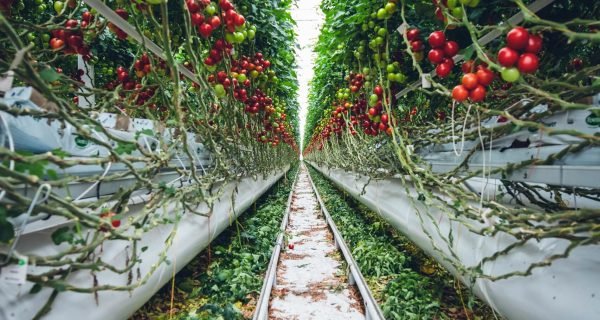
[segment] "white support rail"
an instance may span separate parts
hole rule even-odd
[[[507,247],[516,241],[512,236],[502,233],[486,237],[470,232],[463,223],[475,226],[481,226],[481,222],[469,220],[463,221],[450,221],[445,213],[436,208],[426,206],[421,202],[413,200],[419,195],[415,189],[403,184],[400,178],[373,180],[366,176],[338,169],[321,167],[311,162],[313,167],[322,173],[339,187],[380,215],[422,249],[437,260],[447,269],[473,289],[475,294],[506,318],[513,320],[597,319],[600,314],[600,245],[587,245],[574,249],[567,258],[554,261],[550,266],[534,269],[532,275],[525,277],[514,277],[497,281],[478,279],[474,283],[455,269],[446,259],[451,259],[467,267],[473,267],[480,264],[481,259]],[[553,255],[562,253],[570,243],[564,239],[544,239],[539,241],[530,241],[523,246],[516,248],[509,254],[480,266],[485,274],[498,275],[516,271],[522,271],[532,263],[546,260]],[[455,257],[450,254],[447,241],[440,236],[452,234],[454,239],[452,246]]]

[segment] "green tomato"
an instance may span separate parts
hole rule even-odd
[[[245,39],[245,35],[244,37],[243,33],[239,32],[235,32],[234,34],[234,38],[236,43],[242,43]]]
[[[372,106],[376,105],[378,101],[379,98],[378,97],[376,94],[371,94],[369,98],[369,105]]]
[[[391,73],[388,73],[387,76],[387,80],[390,81],[396,81],[396,79],[395,74]]]
[[[373,54],[373,60],[377,62],[381,61],[381,55],[377,53],[375,54]]]
[[[448,0],[447,2],[447,6],[449,9],[453,9],[457,7],[458,7],[458,0]]]
[[[36,40],[36,38],[37,38],[35,33],[31,32],[27,34],[27,37],[30,42],[32,42]]]
[[[223,85],[219,84],[216,84],[214,88],[215,94],[220,98],[224,97],[226,95],[226,91]]]
[[[504,81],[511,83],[516,82],[520,77],[520,73],[518,69],[513,67],[514,68],[503,68],[501,71],[501,76]]]
[[[229,43],[231,44],[235,42],[235,37],[233,33],[226,33],[225,36],[225,40]]]
[[[214,2],[211,2],[205,9],[205,13],[211,16],[215,14],[217,10],[217,8]]]
[[[375,26],[375,22],[373,21],[369,21],[368,26],[370,28],[374,28]]]
[[[479,5],[480,1],[481,0],[471,0],[469,4],[467,5],[470,7],[477,7]]]
[[[366,52],[365,51],[365,47],[363,46],[359,46],[357,50],[357,52],[362,53]]]
[[[399,73],[395,74],[396,81],[400,83],[404,83],[406,80],[406,76],[402,73]]]
[[[381,37],[379,36],[375,38],[375,41],[377,45],[383,45],[383,44],[385,40]]]
[[[390,14],[394,13],[396,10],[396,4],[392,2],[388,2],[385,6],[384,8],[387,13]]]
[[[386,9],[382,8],[377,11],[377,18],[381,20],[385,19],[387,15]]]
[[[370,69],[368,67],[364,67],[362,71],[364,75],[368,75],[370,73]]]
[[[44,0],[35,0],[35,3],[39,5],[40,4],[44,3]]]
[[[48,34],[43,34],[42,37],[43,42],[49,42],[50,40],[50,35]]]
[[[44,13],[42,12],[46,11],[47,7],[45,4],[41,4],[37,7],[37,11],[41,13]]]
[[[383,28],[379,28],[377,32],[378,35],[382,37],[384,37],[387,33],[387,29]]]
[[[247,76],[244,74],[239,74],[237,80],[241,83],[245,82],[247,80]]]
[[[249,30],[248,31],[248,39],[253,40],[255,37],[256,31],[251,29]]]
[[[368,88],[369,87],[371,86],[371,82],[370,81],[366,81],[364,84],[364,86]]]
[[[457,7],[453,9],[452,8],[451,12],[453,16],[459,19],[462,19],[464,12],[462,7]]]
[[[361,27],[362,31],[366,31],[364,32],[368,31],[368,24],[364,23]]]
[[[395,70],[395,68],[393,64],[388,64],[386,68],[386,71],[389,73],[393,73]]]
[[[53,5],[54,9],[57,14],[61,13],[64,7],[64,2],[60,1],[55,1]]]

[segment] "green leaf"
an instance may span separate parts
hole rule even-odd
[[[57,80],[60,78],[60,74],[55,71],[55,70],[51,68],[47,68],[43,70],[39,73],[39,74],[42,79],[47,82],[52,82]]]
[[[43,288],[40,284],[36,283],[31,289],[29,292],[31,294],[35,294],[39,293],[42,289]]]
[[[51,236],[52,240],[54,244],[59,245],[64,242],[71,243],[73,242],[74,238],[74,234],[70,229],[69,227],[63,227],[54,231]]]

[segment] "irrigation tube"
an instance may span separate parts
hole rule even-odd
[[[247,177],[235,182],[231,182],[224,186],[224,193],[215,204],[210,218],[189,213],[185,215],[180,222],[172,245],[167,254],[170,263],[161,265],[145,284],[131,291],[99,291],[97,304],[93,294],[83,294],[69,291],[59,293],[50,311],[44,318],[52,320],[74,319],[99,320],[109,319],[113,320],[127,319],[159,290],[171,278],[172,274],[185,266],[215,238],[232,223],[234,219],[248,208],[266,191],[284,175],[285,169],[264,177]],[[0,287],[0,319],[5,320],[31,319],[47,300],[51,293],[51,289],[46,288],[36,294],[28,294],[33,285],[29,282],[24,285],[13,285],[2,283]],[[161,225],[143,234],[138,246],[139,248],[148,247],[139,257],[142,261],[139,265],[139,274],[143,277],[158,260],[158,256],[164,247],[165,241],[172,229],[173,225]],[[44,255],[58,254],[67,247],[54,245],[50,239],[53,229],[21,236],[17,250],[21,254]],[[101,252],[97,252],[99,258],[115,266],[124,266],[129,254],[129,242],[119,241],[109,241],[104,244]],[[128,275],[103,271],[96,273],[99,285],[127,285]],[[94,281],[89,272],[82,271],[71,275],[68,280],[75,286],[90,287]],[[45,272],[42,268],[36,267],[30,259],[29,273],[35,274]],[[173,202],[165,211],[181,210]],[[142,210],[143,204],[130,207],[131,211]],[[198,211],[207,212],[208,208],[206,204],[202,204]],[[136,281],[138,272],[134,270],[132,281]]]
[[[481,259],[502,249],[515,242],[514,237],[501,233],[493,237],[484,237],[470,232],[460,223],[448,220],[443,212],[417,203],[415,208],[408,192],[417,192],[413,189],[403,185],[400,179],[396,178],[369,181],[369,177],[339,169],[327,168],[311,163],[313,167],[326,176],[338,186],[379,214],[464,282],[472,286],[475,294],[508,319],[523,320],[600,319],[600,245],[591,245],[575,248],[567,258],[554,261],[551,266],[535,269],[529,277],[513,277],[495,282],[479,279],[471,283],[442,258],[442,253],[435,251],[431,241],[422,230],[428,231],[437,247],[444,251],[444,256],[449,256],[443,240],[437,234],[434,228],[438,224],[441,234],[448,235],[451,229],[454,238],[453,249],[459,262],[466,266],[476,265]],[[495,275],[517,270],[523,270],[533,262],[541,261],[554,254],[562,252],[569,243],[563,239],[545,239],[537,242],[530,241],[524,246],[514,250],[508,255],[486,264],[482,268],[485,273]],[[420,221],[417,210],[421,213],[428,209],[431,217],[422,213],[423,226]],[[464,221],[478,226],[478,221]]]

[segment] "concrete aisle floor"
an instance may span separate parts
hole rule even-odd
[[[286,231],[289,243],[293,245],[293,249],[287,248],[281,253],[277,271],[277,280],[271,295],[270,310],[270,319],[292,320],[297,319],[342,319],[346,320],[359,319],[365,319],[362,301],[356,287],[348,285],[345,268],[341,254],[335,247],[333,236],[327,225],[326,221],[318,208],[318,202],[315,194],[312,189],[306,168],[302,166],[299,175],[293,194],[288,225]]]

